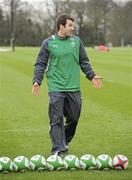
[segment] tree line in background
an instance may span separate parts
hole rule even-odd
[[[56,20],[59,15],[63,14],[67,14],[71,16],[75,19],[76,30],[76,34],[80,36],[83,42],[87,46],[92,46],[102,44],[108,45],[109,44],[113,44],[114,46],[127,45],[132,45],[132,2],[131,0],[125,3],[126,4],[120,3],[116,3],[112,0],[50,0],[42,0],[37,6],[27,2],[29,1],[14,0],[13,9],[14,22],[14,26],[15,44],[25,46],[40,46],[44,38],[56,32]],[[0,45],[9,45],[11,37],[12,30],[11,23],[11,0],[1,0],[0,7]]]

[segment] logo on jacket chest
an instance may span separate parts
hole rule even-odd
[[[73,40],[71,43],[72,48],[73,46],[74,48],[76,44]]]
[[[58,45],[56,44],[51,45],[54,47],[52,48],[58,48]]]

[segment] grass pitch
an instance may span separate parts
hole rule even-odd
[[[19,180],[23,179],[28,180],[33,179],[41,180],[45,179],[48,180],[56,178],[56,180],[74,180],[124,180],[128,180],[132,179],[132,48],[114,48],[110,51],[104,53],[98,52],[93,49],[89,48],[88,53],[92,65],[95,72],[103,77],[103,88],[99,90],[93,88],[90,82],[81,73],[81,87],[83,102],[82,111],[76,134],[70,145],[70,149],[69,154],[73,154],[79,157],[87,153],[92,153],[96,158],[99,154],[106,153],[112,157],[117,154],[123,154],[127,156],[129,160],[129,168],[124,171],[116,171],[114,170],[105,172],[96,170],[94,171],[87,171],[82,170],[73,172],[69,171],[51,172],[32,172],[18,173],[0,174],[0,180]],[[31,93],[32,86],[33,68],[36,56],[37,56],[38,48],[32,48],[27,47],[23,48],[16,48],[16,52],[0,52],[0,156],[7,156],[12,159],[17,156],[24,155],[29,158],[36,154],[42,154],[47,158],[50,154],[51,144],[48,133],[49,129],[48,120],[48,101],[46,77],[44,80],[38,97],[34,97]]]

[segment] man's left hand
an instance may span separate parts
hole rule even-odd
[[[91,81],[94,87],[98,89],[101,88],[103,87],[101,86],[103,86],[101,81],[102,77],[97,75],[95,76],[94,77]]]

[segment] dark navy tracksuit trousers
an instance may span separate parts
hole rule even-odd
[[[52,142],[52,149],[51,151],[53,154],[60,151],[65,151],[68,144],[72,139],[75,133],[79,118],[81,110],[82,102],[80,91],[76,91],[78,92],[49,92],[49,109],[50,129],[50,135]],[[65,122],[63,121],[64,117],[66,118]]]

